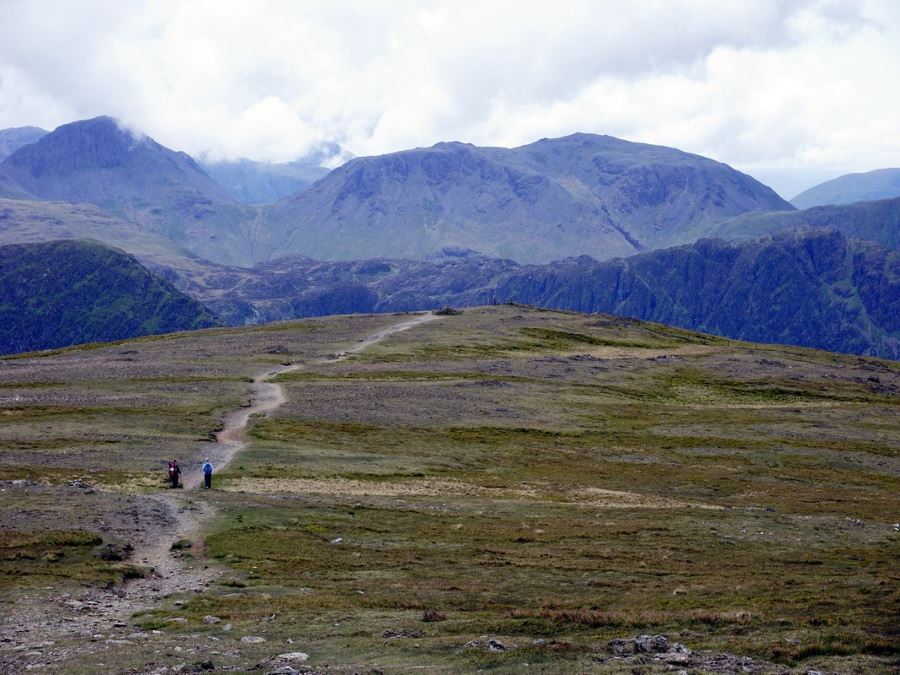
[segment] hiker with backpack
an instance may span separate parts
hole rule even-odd
[[[172,460],[169,464],[169,478],[171,482],[171,486],[173,489],[179,487],[179,483],[181,472],[180,468],[177,463],[177,460]]]
[[[203,466],[203,472],[205,489],[211,489],[211,480],[213,471],[213,467],[210,461],[207,457]]]

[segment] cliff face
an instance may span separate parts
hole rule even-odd
[[[500,282],[491,294],[502,300],[590,312],[606,312],[685,327],[738,339],[799,345],[852,353],[900,357],[900,254],[868,243],[849,241],[838,232],[789,233],[770,239],[737,245],[705,239],[695,244],[604,263],[582,258],[554,265],[524,268]]]
[[[339,312],[401,311],[437,308],[445,304],[461,306],[510,302],[581,311],[610,313],[700,330],[732,338],[816,347],[837,351],[900,358],[900,253],[866,242],[850,241],[835,231],[802,231],[735,245],[712,239],[623,259],[600,262],[586,256],[530,266],[451,248],[424,261],[388,259],[327,263],[306,258],[287,258],[249,270],[219,267],[198,271],[185,270],[173,275],[181,289],[203,302],[229,323],[241,324]]]

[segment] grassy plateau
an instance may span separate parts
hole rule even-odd
[[[613,638],[659,633],[696,651],[750,656],[759,672],[892,672],[900,664],[900,363],[804,349],[742,343],[658,325],[611,317],[495,305],[415,326],[340,360],[332,356],[405,317],[390,315],[324,318],[238,329],[216,329],[0,359],[0,616],[0,664],[12,671],[35,665],[58,672],[170,672],[210,661],[216,670],[271,672],[284,665],[316,672],[671,672],[663,662],[611,659],[604,647]],[[177,506],[206,515],[192,539],[173,546],[177,564],[216,572],[202,589],[163,588],[156,599],[135,606],[121,627],[84,626],[48,634],[21,632],[31,606],[61,607],[98,588],[112,605],[131,577],[152,575],[139,556],[151,533],[167,530],[162,467],[173,457],[195,472],[224,414],[245,404],[251,378],[284,362],[300,366],[275,378],[287,400],[269,415],[252,417],[246,448],[216,474],[212,492],[183,491]],[[278,662],[278,654],[301,651],[309,660]],[[484,647],[490,638],[506,649]]]

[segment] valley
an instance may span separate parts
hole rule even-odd
[[[53,131],[14,128],[0,132],[9,154],[0,164],[0,187],[9,198],[0,199],[0,245],[28,244],[53,267],[83,269],[90,255],[74,246],[54,258],[37,245],[76,238],[98,241],[133,254],[156,280],[203,304],[172,322],[136,286],[123,283],[109,331],[60,329],[53,338],[29,331],[8,340],[2,351],[22,351],[218,324],[239,325],[334,314],[427,310],[446,305],[471,306],[509,301],[567,310],[609,312],[737,338],[896,358],[900,344],[897,242],[898,199],[817,206],[799,212],[767,187],[719,162],[677,150],[591,134],[574,134],[507,149],[449,142],[380,156],[354,158],[330,172],[315,163],[345,156],[339,145],[325,146],[292,163],[266,165],[245,160],[200,163],[106,116],[63,125]],[[7,305],[47,307],[47,296],[64,297],[68,289],[34,283],[13,263],[0,267]],[[90,304],[91,294],[81,293],[60,318],[109,313]],[[144,307],[149,315],[141,322],[121,307]],[[851,179],[878,183],[881,173]],[[10,249],[7,261],[26,250]]]

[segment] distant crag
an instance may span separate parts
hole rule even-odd
[[[333,171],[308,189],[271,206],[267,212],[267,225],[282,254],[300,254],[327,260],[385,257],[422,258],[446,246],[457,246],[526,262],[543,262],[582,252],[602,260],[693,240],[704,226],[726,217],[756,210],[792,210],[792,206],[762,184],[722,163],[670,148],[629,142],[607,136],[576,134],[510,149],[448,143],[380,156],[356,159]]]
[[[818,206],[799,211],[759,213],[748,213],[725,220],[708,229],[704,235],[734,241],[756,239],[779,231],[806,228],[819,228],[839,231],[848,238],[875,242],[890,249],[900,249],[900,198],[840,205]]]
[[[19,127],[9,128],[0,130],[0,162],[20,147],[36,142],[49,132],[44,129],[32,126]]]
[[[179,270],[171,273],[179,288],[207,305],[230,324],[242,324],[334,313],[404,311],[511,302],[587,312],[603,312],[674,325],[738,339],[808,346],[843,352],[900,358],[900,253],[870,243],[849,240],[836,231],[807,230],[737,244],[708,240],[622,259],[600,262],[586,256],[527,266],[458,249],[447,249],[425,260],[382,259],[342,262],[322,262],[300,257],[282,259],[249,270],[219,266]]]
[[[210,327],[218,323],[210,311],[196,301],[178,291],[168,282],[152,274],[130,255],[97,242],[82,240],[0,246],[0,354],[68,346],[81,343],[124,339],[139,336]]]
[[[242,226],[255,217],[255,211],[248,210],[203,171],[189,155],[168,149],[147,136],[123,127],[114,119],[104,116],[60,126],[33,143],[20,147],[0,164],[0,196],[27,197],[32,199],[90,203],[170,239],[175,243],[210,258],[241,264],[251,261]]]
[[[900,253],[867,242],[851,241],[835,231],[789,232],[758,241],[733,245],[719,240],[702,240],[697,243],[603,263],[582,256],[549,265],[524,267],[469,302],[480,302],[490,298],[586,312],[603,312],[684,327],[737,339],[813,347],[842,352],[900,358]]]

